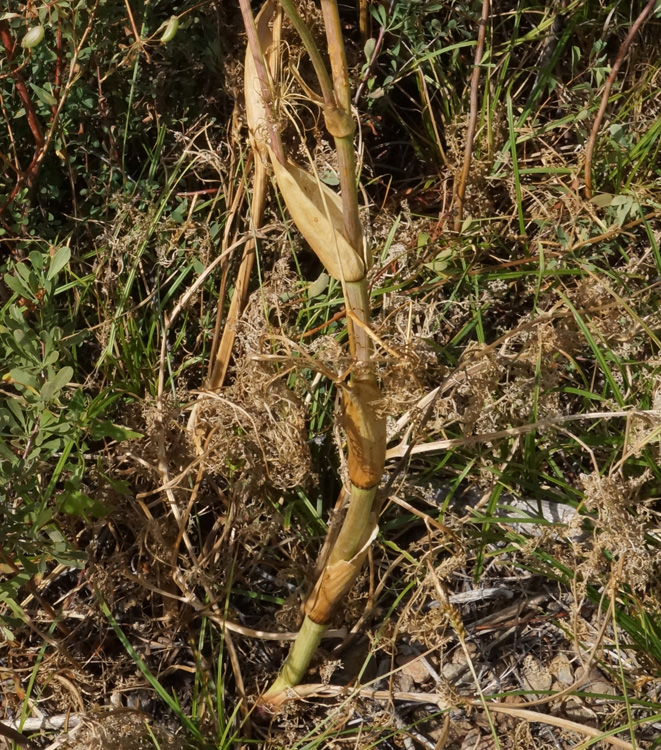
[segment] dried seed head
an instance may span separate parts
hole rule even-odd
[[[466,632],[460,612],[454,605],[448,603],[448,604],[442,607],[444,613],[447,617],[450,625],[454,631],[461,640],[464,640],[466,636]]]

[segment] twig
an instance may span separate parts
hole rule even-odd
[[[633,24],[621,46],[605,85],[600,104],[586,147],[585,168],[584,174],[585,186],[585,195],[589,200],[592,196],[592,167],[593,155],[599,130],[604,116],[613,84],[631,43],[642,25],[655,6],[657,0],[649,0]]]
[[[13,78],[16,92],[25,110],[27,121],[35,142],[35,150],[33,158],[25,171],[19,171],[15,185],[4,202],[0,207],[0,215],[11,204],[23,185],[31,189],[35,183],[38,172],[37,164],[38,158],[44,147],[44,138],[43,131],[24,80],[20,72],[20,66],[11,70],[16,44],[13,40],[7,22],[0,21],[0,40],[5,49],[8,63],[10,67],[10,73]]]
[[[481,16],[471,82],[470,99],[470,109],[468,127],[466,138],[463,166],[456,192],[457,212],[454,223],[454,228],[457,233],[461,230],[463,215],[466,186],[469,174],[471,162],[474,136],[476,127],[478,111],[478,92],[480,76],[480,64],[482,60],[486,35],[486,29],[489,17],[489,0],[483,0]]]
[[[257,639],[282,642],[295,640],[298,632],[292,631],[275,632],[260,630],[241,625],[213,611],[216,603],[208,604],[203,603],[194,593],[182,588],[185,592],[182,596],[166,590],[155,585],[144,578],[133,574],[125,570],[122,574],[128,579],[161,596],[190,606],[197,615],[205,617],[217,624],[222,628],[243,636]],[[323,637],[331,640],[345,637],[347,633],[346,628],[328,630]]]
[[[44,138],[42,129],[37,116],[24,80],[18,68],[10,72],[13,78],[16,91],[25,109],[27,121],[34,138],[37,150],[40,150],[44,144]],[[7,54],[7,61],[10,66],[13,60],[16,44],[13,40],[8,25],[6,21],[0,21],[0,38]]]
[[[83,715],[74,713],[67,713],[52,716],[28,717],[22,721],[21,725],[23,732],[29,732],[50,731],[64,728],[65,727],[71,728],[77,726],[81,721]],[[19,726],[16,722],[10,722],[4,726],[9,726],[15,730]]]
[[[127,12],[135,40],[135,46],[142,50],[144,52],[147,62],[151,62],[151,60],[147,50],[142,40],[140,33],[137,28],[129,1],[130,0],[125,0],[125,4]]]
[[[0,722],[0,735],[10,740],[18,745],[29,748],[32,750],[39,750],[39,745],[33,742],[23,734],[12,728]]]
[[[616,225],[608,229],[608,231],[599,235],[582,240],[567,248],[568,253],[573,252],[584,247],[614,238],[626,231],[650,220],[658,217],[661,213],[659,210],[654,210],[642,217],[631,221],[624,225]]]

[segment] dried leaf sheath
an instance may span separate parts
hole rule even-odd
[[[330,188],[291,161],[281,164],[272,152],[270,152],[275,178],[288,210],[297,228],[324,265],[331,276],[340,281],[354,282],[362,280],[366,274],[362,257],[355,252],[342,233],[343,223],[341,200]]]
[[[350,388],[345,388],[343,394],[343,425],[347,436],[348,450],[348,467],[351,484],[362,489],[369,489],[378,485],[382,475],[385,461],[386,443],[386,422],[384,417],[378,415],[376,403],[382,395],[378,386],[373,380],[360,380],[354,382]]]
[[[262,227],[269,184],[269,179],[266,168],[268,133],[267,117],[260,90],[254,87],[259,83],[253,56],[248,49],[245,58],[244,81],[246,116],[252,148],[255,153],[251,209],[251,220],[253,232]],[[207,386],[209,390],[216,391],[222,387],[228,370],[236,336],[237,323],[247,301],[251,274],[254,264],[256,248],[255,238],[251,238],[246,242],[240,267],[235,280],[235,290],[230,303],[221,339],[215,354]],[[272,78],[276,78],[279,63],[274,35],[270,27],[275,15],[275,4],[270,0],[262,8],[256,19],[256,30],[262,49],[267,50],[265,61]],[[275,37],[279,39],[280,14],[274,22]]]

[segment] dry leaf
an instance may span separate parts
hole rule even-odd
[[[305,603],[305,613],[314,622],[320,624],[327,624],[331,620],[334,610],[349,591],[362,567],[365,558],[370,547],[378,532],[376,521],[373,517],[363,536],[364,542],[356,554],[348,561],[341,560],[327,566],[323,572]]]
[[[269,148],[276,181],[291,216],[298,229],[322,262],[331,276],[336,279],[351,282],[359,281],[364,277],[365,269],[363,261],[351,246],[342,233],[343,221],[340,197],[324,184],[318,181],[310,174],[289,160],[286,164],[281,164]]]

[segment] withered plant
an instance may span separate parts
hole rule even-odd
[[[349,77],[336,0],[321,0],[332,78],[311,33],[291,0],[282,0],[280,5],[296,30],[311,59],[321,91],[321,98],[313,95],[322,108],[327,129],[334,140],[339,170],[340,196],[320,181],[318,175],[293,162],[285,153],[272,104],[278,99],[276,23],[271,24],[278,12],[272,0],[267,1],[255,20],[247,0],[240,0],[248,41],[245,83],[246,110],[256,162],[268,158],[279,190],[298,230],[323,263],[329,275],[341,283],[345,300],[352,366],[339,381],[343,404],[343,426],[347,436],[349,487],[346,514],[336,537],[327,544],[320,575],[305,604],[305,619],[279,676],[263,698],[265,702],[276,706],[286,689],[299,684],[323,635],[331,623],[332,615],[356,579],[377,529],[378,510],[376,496],[385,460],[386,440],[385,417],[379,414],[376,404],[381,394],[372,363],[369,299],[366,274],[371,262],[359,219],[354,152],[355,123],[352,116]]]

